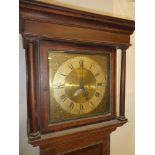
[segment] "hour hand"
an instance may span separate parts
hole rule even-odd
[[[80,63],[81,72],[80,83],[80,88],[83,88],[84,84],[83,83],[83,60],[82,60],[78,63]]]
[[[87,90],[83,87],[82,90],[83,88],[83,94],[86,98],[87,101],[88,99],[88,94],[89,94]]]
[[[75,97],[81,94],[81,93],[84,91],[80,88],[76,90],[73,96],[75,96]]]
[[[83,79],[81,77],[80,82],[80,87],[82,90],[84,85],[83,84]]]

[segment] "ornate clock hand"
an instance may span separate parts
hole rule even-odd
[[[83,84],[84,86],[83,81],[83,60],[82,60],[78,63],[80,63],[80,67],[82,72],[81,74],[80,81],[80,88],[83,88]]]
[[[81,77],[80,79],[80,87],[82,90],[83,86],[83,82]]]
[[[78,89],[74,92],[73,96],[75,96],[75,97],[81,94],[83,91],[80,87],[79,89]]]
[[[83,94],[86,98],[87,101],[88,99],[88,94],[89,94],[87,90],[83,87],[82,90],[83,90]]]

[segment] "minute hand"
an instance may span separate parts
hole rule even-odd
[[[86,98],[87,101],[88,99],[88,94],[89,94],[87,90],[83,87],[82,90],[83,88],[83,94]]]
[[[80,65],[82,73],[80,74],[82,74],[80,80],[80,88],[83,88],[84,87],[83,80],[83,61],[80,61]]]

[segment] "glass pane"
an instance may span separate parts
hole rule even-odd
[[[65,121],[85,117],[89,117],[109,113],[110,109],[110,98],[109,94],[110,86],[110,54],[73,54],[69,52],[57,51],[49,51],[48,59],[49,63],[49,77],[50,99],[49,109],[50,121],[51,123]]]

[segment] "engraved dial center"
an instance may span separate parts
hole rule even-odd
[[[79,68],[77,68],[70,72],[70,74],[66,77],[65,82],[65,91],[69,98],[74,101],[78,103],[83,103],[91,99],[93,96],[95,92],[96,88],[96,80],[93,74],[88,70],[84,68],[83,69]]]

